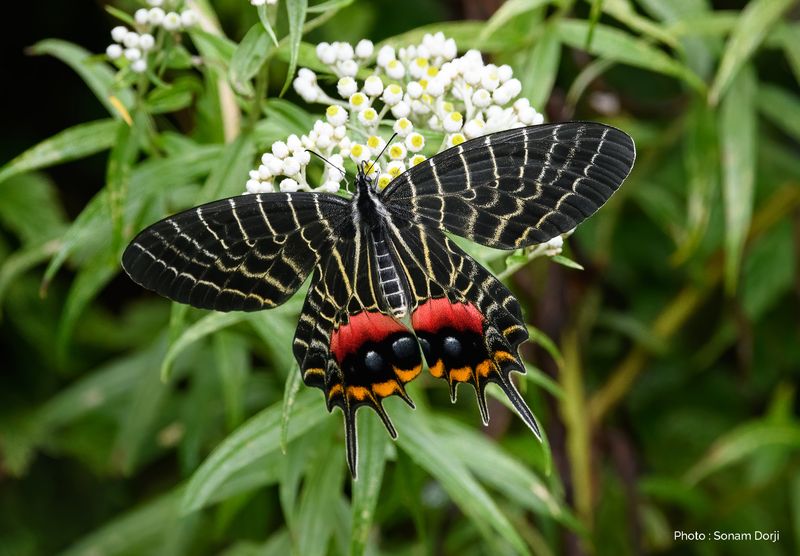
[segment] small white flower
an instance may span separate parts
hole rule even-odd
[[[111,37],[115,42],[122,43],[125,39],[129,31],[126,27],[122,26],[115,26],[111,31]]]
[[[159,7],[154,7],[149,10],[148,15],[148,20],[151,25],[161,25],[165,18],[165,13],[163,9]]]
[[[262,163],[258,168],[258,169],[255,173],[255,177],[251,171],[251,178],[256,179],[263,180],[267,180],[273,177],[274,175],[270,170],[268,166]]]
[[[197,15],[192,9],[188,9],[181,12],[180,16],[181,22],[181,26],[184,28],[192,27],[197,21]]]
[[[393,143],[389,148],[387,152],[388,156],[393,160],[401,160],[405,158],[407,154],[407,150],[405,146],[401,143]]]
[[[379,154],[382,150],[386,143],[380,136],[376,135],[371,135],[367,140],[367,145],[372,153]]]
[[[413,126],[412,122],[405,117],[401,117],[394,123],[393,130],[401,137],[405,137],[410,134],[413,130]]]
[[[480,136],[483,133],[484,123],[482,120],[475,118],[465,123],[462,131],[467,138],[470,139]]]
[[[400,160],[392,160],[387,166],[386,171],[393,179],[406,171],[406,166],[404,162]]]
[[[147,68],[147,62],[143,59],[138,59],[131,64],[131,68],[133,72],[138,73],[143,73]]]
[[[347,111],[343,108],[337,105],[330,105],[326,110],[326,117],[328,121],[332,125],[336,126],[340,126],[344,124],[348,119],[348,115]]]
[[[322,192],[334,194],[338,192],[340,188],[339,182],[334,181],[327,181],[317,189]]]
[[[505,82],[513,77],[513,70],[508,64],[504,64],[497,68],[498,75],[501,81],[501,82]]]
[[[413,78],[420,79],[426,76],[426,72],[428,68],[429,63],[427,58],[421,56],[417,56],[411,63],[408,68],[409,72]]]
[[[387,173],[381,173],[378,178],[376,183],[378,190],[382,190],[394,179],[391,175]]]
[[[260,193],[261,185],[261,181],[254,179],[249,179],[246,183],[246,187],[247,193]]]
[[[128,60],[133,61],[139,60],[141,57],[141,51],[137,48],[128,48],[124,50],[124,55]]]
[[[405,144],[409,151],[415,153],[420,151],[424,148],[425,144],[425,139],[421,134],[417,132],[413,132],[408,135],[405,140]]]
[[[448,136],[446,143],[449,148],[453,147],[465,142],[466,140],[465,136],[460,133],[455,133]]]
[[[360,122],[364,125],[369,126],[376,126],[379,122],[378,114],[374,108],[369,107],[363,110],[358,113],[358,118]]]
[[[425,156],[421,154],[416,154],[410,158],[409,161],[409,166],[412,167],[426,160]]]
[[[443,80],[438,78],[432,78],[428,83],[426,88],[426,92],[433,97],[439,97],[444,94],[445,86]]]
[[[390,78],[398,80],[402,79],[405,75],[405,67],[400,61],[396,60],[389,60],[385,66],[386,72]]]
[[[289,151],[288,147],[286,143],[282,141],[278,141],[273,144],[271,150],[274,156],[280,159],[283,159],[289,156]]]
[[[563,244],[563,238],[559,235],[547,241],[545,245],[546,247],[544,253],[548,256],[554,256],[559,254],[562,252]]]
[[[390,84],[384,89],[382,99],[385,104],[389,106],[393,106],[402,100],[403,96],[403,90],[399,85],[395,84]]]
[[[144,51],[149,51],[154,47],[155,43],[155,38],[150,34],[146,33],[139,36],[139,47]]]
[[[363,39],[358,42],[356,46],[355,51],[356,56],[362,59],[369,58],[373,54],[374,48],[372,41],[365,39]]]
[[[304,151],[304,149],[300,139],[296,134],[291,134],[287,139],[286,143],[289,150],[292,155],[296,156]]]
[[[286,178],[280,181],[280,192],[295,192],[299,190],[299,186],[298,182],[290,178]]]
[[[106,50],[106,53],[109,58],[113,60],[117,59],[121,57],[123,53],[122,47],[118,44],[114,43],[109,45]]]
[[[149,11],[145,8],[141,8],[136,10],[134,14],[134,18],[136,22],[141,25],[146,25],[149,20]]]
[[[169,12],[164,16],[162,24],[164,28],[169,31],[174,31],[180,28],[181,24],[181,19],[180,15],[175,12]]]
[[[477,89],[472,96],[472,102],[475,106],[480,108],[484,108],[490,105],[492,100],[492,95],[485,89]]]
[[[341,75],[353,77],[358,73],[358,64],[353,60],[346,60],[338,64],[339,72]]]
[[[380,95],[383,91],[383,85],[382,81],[380,77],[376,75],[372,75],[367,77],[364,84],[364,92],[368,95],[372,97],[376,97]]]
[[[364,161],[368,158],[370,153],[368,148],[363,145],[359,143],[353,143],[350,148],[350,156],[356,163]]]
[[[317,45],[316,52],[317,56],[321,62],[327,65],[331,65],[335,63],[337,54],[336,48],[326,42],[324,42]]]
[[[131,31],[127,33],[122,42],[126,48],[139,48],[139,34]]]
[[[283,164],[281,160],[273,154],[269,153],[265,153],[262,157],[262,165],[266,167],[270,175],[274,176],[280,174],[283,168]]]
[[[463,116],[458,112],[451,112],[446,115],[442,122],[445,131],[451,132],[456,132],[460,130],[462,126],[463,122]]]
[[[349,96],[349,104],[352,110],[359,112],[363,111],[370,106],[369,99],[363,93],[357,92]]]
[[[354,56],[354,51],[353,46],[346,42],[336,42],[334,44],[336,48],[336,56],[338,60],[343,62],[345,61],[352,60]]]
[[[337,85],[337,90],[340,96],[343,98],[349,99],[357,90],[357,83],[352,77],[346,76],[339,79]]]

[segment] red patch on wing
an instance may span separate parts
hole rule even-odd
[[[393,318],[382,313],[365,311],[350,317],[349,322],[334,330],[331,336],[331,345],[330,349],[337,361],[341,365],[346,356],[357,351],[362,344],[368,341],[375,342],[380,342],[390,335],[397,332],[406,332],[405,328]]]
[[[436,298],[425,302],[414,311],[411,318],[412,326],[416,331],[435,333],[443,328],[448,327],[461,331],[470,331],[482,335],[484,317],[475,306],[469,303],[452,303],[446,298]]]

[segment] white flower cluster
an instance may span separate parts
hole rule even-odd
[[[111,34],[113,41],[106,49],[106,54],[110,60],[126,60],[130,65],[131,70],[136,73],[143,73],[148,67],[147,60],[149,55],[153,53],[157,46],[156,35],[160,27],[169,32],[178,32],[194,25],[197,21],[197,15],[192,9],[186,9],[180,10],[180,2],[175,0],[147,0],[150,8],[140,8],[134,13],[135,31],[121,25],[113,28]]]
[[[300,137],[293,136],[262,158],[262,165],[251,173],[246,185],[248,192],[274,191],[276,182],[281,191],[310,190],[305,171],[310,158],[298,156],[306,149],[315,151],[339,168],[347,158],[355,162],[372,161],[379,156],[393,131],[399,136],[385,152],[385,166],[374,165],[377,187],[382,189],[395,177],[426,158],[423,152],[432,154],[472,138],[511,128],[542,123],[544,118],[524,99],[517,99],[522,87],[509,65],[485,64],[479,51],[470,50],[459,58],[455,41],[438,33],[426,34],[420,44],[398,49],[385,45],[375,55],[373,42],[364,39],[354,46],[344,42],[320,43],[316,49],[317,58],[338,78],[335,95],[331,96],[322,89],[314,72],[302,67],[293,83],[296,92],[307,102],[326,104],[325,120],[319,119],[308,134]],[[320,190],[336,192],[343,178],[340,172],[326,165]],[[363,81],[357,78],[359,71],[370,67],[371,72]]]

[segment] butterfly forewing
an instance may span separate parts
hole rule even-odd
[[[386,206],[397,216],[426,226],[448,231],[491,247],[510,249],[544,242],[575,227],[599,208],[617,189],[630,171],[635,157],[634,143],[628,135],[612,127],[590,122],[572,122],[514,129],[474,139],[450,149],[415,166],[388,185],[383,194]]]
[[[265,195],[246,195],[209,203],[169,217],[145,229],[130,244],[123,255],[122,264],[127,273],[139,284],[173,300],[199,307],[222,311],[239,310],[250,311],[274,307],[286,301],[301,285],[349,212],[349,204],[339,197],[312,193],[284,193]]]

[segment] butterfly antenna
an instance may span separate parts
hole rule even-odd
[[[391,144],[398,134],[396,131],[391,137],[382,150],[372,163],[370,163],[369,169],[364,170],[367,175],[371,172],[374,165],[383,155],[387,149]]]
[[[332,163],[326,158],[321,155],[320,154],[308,149],[305,151],[317,157],[333,168],[340,172],[343,175],[346,187],[350,186],[349,185],[349,180],[347,179],[347,175],[345,171],[341,168],[337,166]]]

